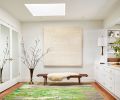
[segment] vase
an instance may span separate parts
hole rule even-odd
[[[3,83],[2,78],[2,76],[3,68],[0,68],[0,83]]]
[[[30,80],[29,84],[34,84],[33,81],[33,76],[34,68],[29,68],[30,74]]]

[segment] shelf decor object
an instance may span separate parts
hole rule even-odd
[[[108,30],[108,36],[107,34],[108,38],[108,51],[113,51],[112,52],[110,55],[110,52],[108,52],[108,57],[107,61],[113,65],[120,65],[120,30]]]
[[[114,45],[112,47],[115,52],[114,55],[115,53],[116,58],[120,58],[120,38],[119,38],[113,43]]]
[[[104,55],[104,47],[107,46],[107,41],[106,37],[102,36],[98,38],[98,46],[100,46],[102,50],[101,55]]]

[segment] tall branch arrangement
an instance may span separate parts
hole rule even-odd
[[[7,41],[5,45],[5,49],[4,47],[2,58],[0,60],[0,83],[4,82],[2,80],[2,74],[4,67],[7,62],[9,58],[8,55],[9,57],[9,49],[8,42],[8,38],[7,36]]]
[[[42,52],[39,46],[40,46],[40,40],[35,40],[35,42],[34,46],[29,49],[29,51],[26,50],[24,45],[24,41],[23,40],[21,44],[22,46],[23,54],[22,61],[28,68],[30,72],[30,82],[28,83],[33,84],[33,73],[35,68],[40,61],[41,61],[42,57],[44,57],[49,51],[49,49],[46,49],[48,50],[44,53],[42,53]]]
[[[42,54],[42,52],[39,46],[40,46],[40,40],[35,40],[35,42],[34,46],[29,49],[29,51],[26,50],[24,45],[24,41],[22,44],[23,53],[22,62],[30,69],[31,68],[35,68],[37,65],[41,60],[49,51],[49,50],[48,48],[46,52]]]
[[[3,68],[7,62],[9,53],[9,49],[8,42],[8,36],[7,38],[6,47],[4,48],[3,53],[3,57],[4,58],[0,59],[0,68],[3,69]]]

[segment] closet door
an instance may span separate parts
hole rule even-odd
[[[18,33],[16,31],[12,30],[12,78],[15,78],[19,76],[19,54],[18,47],[19,47],[18,44],[19,46],[18,41]]]
[[[0,71],[0,82],[5,82],[9,80],[10,80],[10,61],[9,63],[10,54],[8,53],[10,50],[10,29],[7,27],[1,24],[0,25],[0,69],[4,68],[2,69],[4,70]]]

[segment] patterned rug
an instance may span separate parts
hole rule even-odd
[[[84,85],[62,86],[51,86],[35,85],[30,85],[26,84],[16,90],[12,93],[6,96],[3,100],[104,100],[103,96],[91,85]]]

